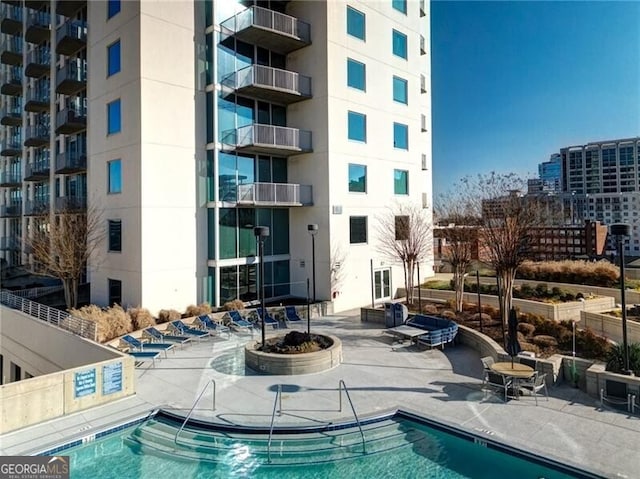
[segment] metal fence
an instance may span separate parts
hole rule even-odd
[[[19,296],[10,292],[2,290],[0,293],[0,304],[4,305],[27,314],[33,317],[49,323],[78,335],[95,341],[97,336],[96,322],[86,320],[72,316],[68,313],[30,300]]]

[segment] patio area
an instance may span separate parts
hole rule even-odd
[[[343,345],[343,361],[340,366],[322,373],[292,376],[265,376],[244,368],[244,346],[252,335],[233,333],[229,339],[215,338],[177,349],[151,367],[146,365],[137,370],[137,396],[45,423],[0,437],[0,453],[6,455],[29,454],[94,433],[159,408],[178,412],[186,416],[200,393],[206,389],[194,413],[195,417],[228,424],[266,425],[270,422],[278,385],[282,385],[282,415],[276,417],[276,426],[315,424],[353,419],[346,397],[339,411],[339,381],[344,379],[359,417],[399,408],[408,409],[441,421],[457,425],[484,436],[611,477],[636,477],[640,464],[636,445],[640,438],[640,417],[600,408],[598,401],[571,387],[563,385],[549,390],[549,400],[526,397],[504,403],[499,396],[482,390],[483,367],[478,352],[463,346],[448,346],[444,350],[427,348],[407,342],[398,345],[381,327],[360,321],[358,310],[346,314],[329,316],[312,321],[312,331],[340,337]],[[215,381],[216,397],[214,411],[211,379]],[[268,328],[268,335],[278,334],[277,330]]]

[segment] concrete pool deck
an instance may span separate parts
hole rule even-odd
[[[351,420],[353,416],[347,401],[343,396],[343,410],[339,411],[339,381],[344,379],[359,417],[404,407],[434,419],[454,424],[477,434],[610,477],[637,477],[640,464],[637,445],[640,440],[640,417],[600,408],[597,400],[572,387],[562,385],[551,389],[549,401],[527,397],[503,403],[497,395],[482,393],[482,366],[477,352],[463,346],[429,350],[421,346],[392,343],[392,338],[379,326],[361,322],[357,311],[312,320],[313,331],[337,335],[343,342],[343,364],[329,371],[314,374],[291,376],[263,376],[244,368],[244,346],[251,335],[232,334],[230,339],[216,338],[199,342],[171,353],[153,366],[137,369],[137,396],[0,436],[0,455],[20,455],[38,452],[97,432],[160,408],[186,415],[203,388],[207,388],[194,413],[195,417],[228,424],[269,426],[278,384],[283,384],[282,415],[276,417],[276,425],[304,425]],[[216,383],[216,410],[212,410],[211,378]],[[277,333],[269,327],[268,336]]]

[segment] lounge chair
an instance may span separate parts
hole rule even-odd
[[[144,343],[138,339],[130,335],[124,335],[121,339],[124,343],[140,351],[144,351],[145,347],[147,349],[163,351],[165,352],[165,358],[166,356],[166,351],[174,348],[176,344],[166,343],[160,343],[162,342],[152,343],[153,342]]]
[[[201,339],[211,336],[210,332],[206,331],[199,330],[188,326],[180,320],[175,320],[170,323],[170,326],[176,331],[183,335],[187,335],[195,337]]]
[[[544,394],[548,402],[548,392],[546,384],[546,374],[539,374],[536,372],[529,380],[523,381],[522,380],[518,382],[518,386],[524,389],[530,390],[535,399],[536,404],[537,406],[537,396],[540,391],[544,390]]]
[[[230,329],[228,327],[218,323],[214,321],[207,315],[200,315],[197,319],[200,325],[205,329],[215,334],[226,333],[229,337],[230,333]]]
[[[274,329],[278,329],[279,327],[279,322],[274,318],[269,313],[265,308],[264,312],[261,307],[256,310],[257,317],[259,321],[264,321],[265,325],[271,325]]]
[[[193,338],[188,336],[167,334],[160,332],[157,328],[153,327],[149,327],[143,330],[143,336],[147,338],[151,341],[166,341],[182,345],[187,344],[192,342]]]
[[[500,374],[490,370],[487,373],[487,379],[486,384],[497,391],[504,392],[504,401],[507,402],[507,394],[509,389],[512,385],[513,379]]]
[[[302,322],[302,318],[298,315],[296,308],[293,306],[286,306],[285,309],[285,319],[290,322],[295,323]]]
[[[122,353],[127,354],[135,359],[136,366],[141,363],[148,361],[152,361],[152,365],[155,365],[155,359],[159,357],[161,351],[131,351],[129,347],[125,348],[122,348],[111,345],[111,347],[117,350]]]
[[[227,312],[230,319],[230,326],[238,331],[245,331],[249,333],[253,334],[254,326],[251,322],[242,317],[238,311],[232,310]]]

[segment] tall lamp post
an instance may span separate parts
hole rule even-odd
[[[253,230],[255,236],[258,242],[258,252],[260,264],[260,273],[259,271],[260,286],[259,291],[260,295],[261,313],[262,321],[261,330],[262,348],[264,351],[265,345],[265,326],[264,317],[266,313],[265,310],[265,296],[264,265],[264,242],[270,233],[269,227],[261,226],[256,226]]]
[[[318,232],[318,224],[309,224],[307,227],[308,232],[311,236],[312,240],[312,267],[313,289],[313,302],[315,305],[316,299],[316,275],[315,252],[315,236]]]
[[[630,236],[631,228],[629,224],[619,223],[615,224],[610,224],[609,231],[612,236],[616,238],[618,249],[618,253],[620,265],[620,282],[621,296],[622,318],[623,346],[623,357],[624,365],[623,374],[631,374],[629,367],[629,355],[627,331],[626,303],[625,292],[625,281],[624,242],[626,238]]]

